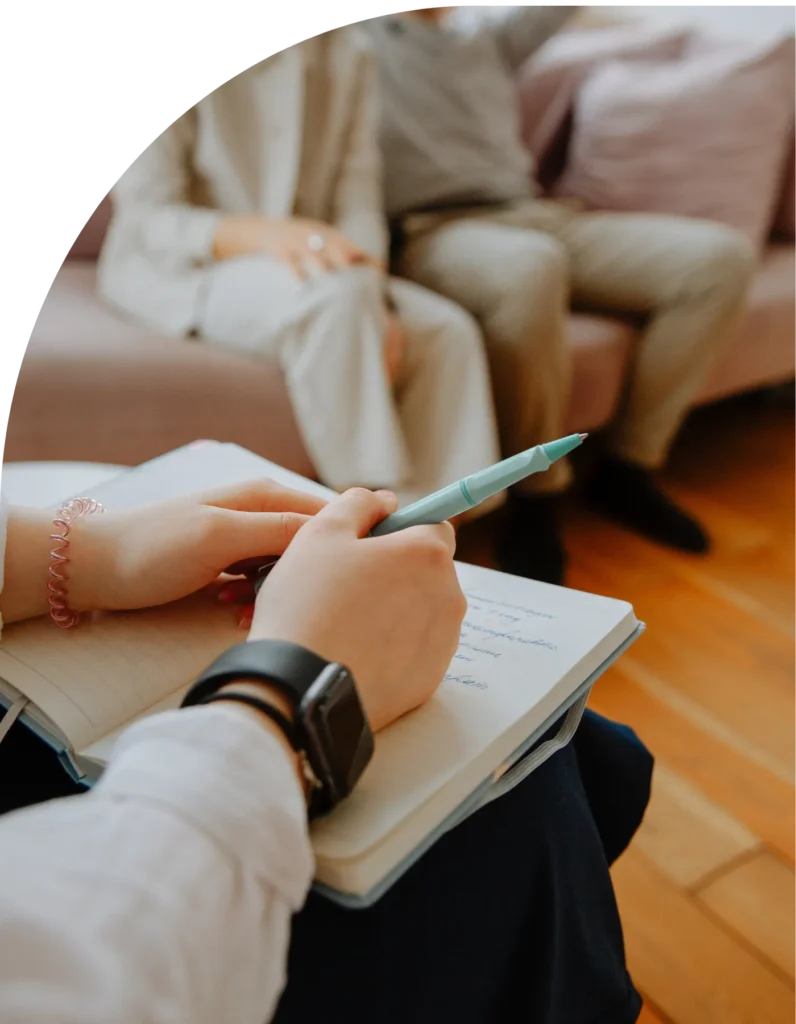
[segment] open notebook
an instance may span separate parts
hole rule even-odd
[[[565,739],[570,735],[591,684],[641,631],[630,604],[538,583],[459,563],[456,567],[469,604],[458,651],[434,700],[377,735],[375,756],[353,795],[330,816],[312,825],[317,886],[332,898],[352,906],[368,905],[390,886],[436,838],[479,805],[513,785],[545,755],[539,747],[517,764],[549,727],[568,712]],[[23,719],[57,750],[69,771],[90,783],[98,778],[120,732],[134,719],[177,704],[192,681],[222,650],[242,640],[229,609],[207,592],[160,609],[102,615],[66,632],[42,619],[7,627],[0,648],[0,699],[7,705],[28,697]],[[324,489],[235,446],[205,442],[176,451],[102,485],[92,493],[110,509],[138,507],[167,497],[267,475],[294,486],[329,494]]]

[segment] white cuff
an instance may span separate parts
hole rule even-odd
[[[172,710],[137,722],[121,736],[110,764],[96,790],[107,797],[143,800],[165,807],[209,836],[228,858],[239,861],[264,884],[277,888],[295,912],[303,904],[315,868],[308,836],[305,800],[294,770],[278,740],[235,708],[215,706]]]

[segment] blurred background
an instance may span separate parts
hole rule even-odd
[[[728,5],[610,6],[584,6],[579,9],[571,26],[572,30],[636,24],[639,27],[686,28],[704,31],[723,39],[772,41],[792,35],[794,28],[794,11],[792,5],[769,6]],[[495,16],[498,7],[489,9],[487,16]],[[470,10],[475,13],[485,9],[473,6]]]

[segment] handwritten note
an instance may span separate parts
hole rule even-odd
[[[553,652],[558,651],[558,644],[550,637],[550,626],[558,617],[554,614],[530,605],[487,595],[483,590],[465,588],[468,605],[468,611],[461,630],[459,646],[444,680],[480,690],[489,690],[489,679],[506,653],[516,653],[524,647]]]

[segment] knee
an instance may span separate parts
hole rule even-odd
[[[541,234],[516,232],[517,236],[501,255],[496,265],[490,265],[489,272],[496,277],[498,287],[493,290],[491,306],[487,311],[485,325],[487,332],[494,340],[508,338],[525,340],[530,334],[542,339],[552,333],[544,329],[549,320],[563,314],[568,298],[568,258],[563,246],[557,239]]]
[[[701,293],[710,292],[721,292],[734,301],[745,294],[755,273],[757,260],[753,246],[745,234],[724,224],[705,224],[701,229],[699,238],[695,239],[691,255],[688,287]]]
[[[522,351],[530,351],[528,339],[533,338],[533,350],[538,354],[541,349],[557,345],[559,337],[558,327],[567,307],[569,292],[568,258],[565,248],[557,239],[542,234],[517,232],[517,237],[502,255],[497,266],[491,264],[488,272],[496,278],[497,286],[492,290],[489,308],[485,311],[484,326],[493,346],[508,347],[520,346]]]
[[[452,302],[446,302],[440,324],[440,335],[444,342],[453,347],[459,348],[470,351],[479,351],[483,345],[483,339],[481,329],[475,317],[463,308]]]
[[[374,268],[362,266],[353,266],[345,269],[327,273],[318,281],[318,285],[325,293],[325,304],[330,307],[348,316],[364,315],[373,309],[382,307],[383,299],[379,274]]]
[[[507,282],[513,286],[526,292],[530,290],[541,295],[558,292],[566,286],[568,275],[568,258],[563,244],[553,237],[540,234],[531,234],[517,244],[507,263]]]
[[[485,365],[485,348],[482,330],[476,318],[460,306],[446,299],[438,298],[436,321],[432,344],[437,351],[440,358],[450,361],[457,365]]]

